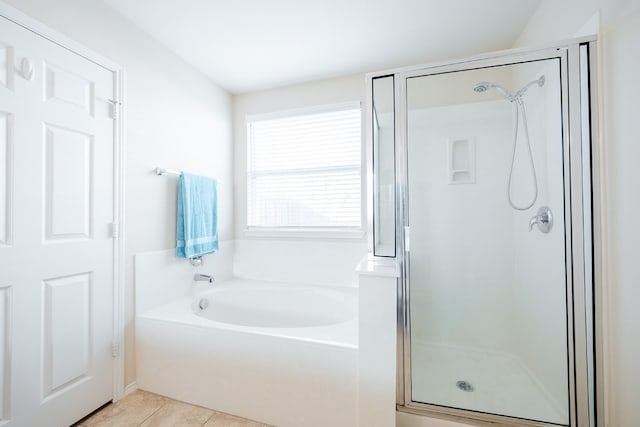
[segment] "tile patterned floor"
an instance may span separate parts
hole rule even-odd
[[[76,423],[71,427],[219,427],[272,427],[265,424],[237,417],[181,402],[141,390],[137,390],[119,401],[105,407],[98,412]]]

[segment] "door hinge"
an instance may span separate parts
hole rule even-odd
[[[119,342],[115,341],[113,342],[112,343],[112,357],[115,358],[119,357],[120,355],[120,346]]]
[[[404,248],[406,252],[409,252],[410,250],[410,228],[409,226],[405,226],[404,229]]]
[[[113,222],[110,224],[111,232],[111,237],[115,239],[115,238],[119,238],[120,231],[119,230],[119,226],[118,222]]]
[[[122,104],[120,101],[112,100],[106,100],[110,103],[109,109],[109,113],[111,118],[115,120],[119,120],[120,116],[120,111]]]

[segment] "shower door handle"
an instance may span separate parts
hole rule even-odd
[[[539,230],[544,233],[549,233],[552,227],[553,223],[553,217],[550,208],[546,206],[542,206],[544,207],[540,207],[536,215],[531,218],[529,222],[529,231],[532,231],[534,225],[537,225]]]

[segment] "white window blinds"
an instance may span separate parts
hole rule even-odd
[[[346,106],[340,106],[327,110],[285,116],[248,119],[248,227],[299,228],[361,228],[361,113],[359,103]]]

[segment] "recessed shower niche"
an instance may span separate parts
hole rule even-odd
[[[475,138],[454,138],[449,140],[447,145],[448,175],[448,184],[471,184],[475,182]]]
[[[548,49],[508,52],[450,63],[369,74],[370,175],[373,236],[369,247],[374,256],[395,257],[404,271],[398,297],[398,376],[397,398],[398,410],[472,423],[489,422],[513,426],[595,426],[596,386],[594,316],[593,250],[592,243],[593,211],[592,160],[596,161],[591,138],[593,121],[589,89],[595,78],[590,70],[595,44],[590,39]],[[392,236],[395,253],[389,249]]]

